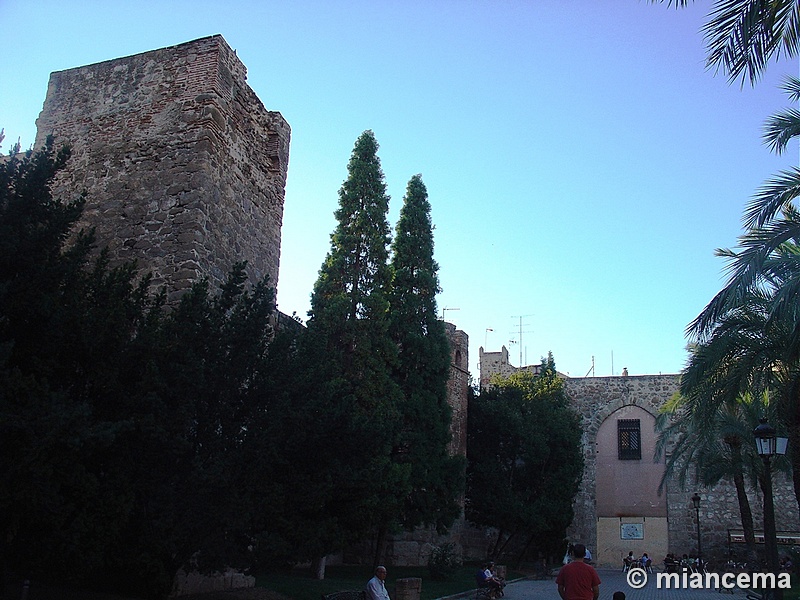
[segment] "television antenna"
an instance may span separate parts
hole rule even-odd
[[[519,366],[520,368],[524,366],[523,361],[523,333],[532,333],[532,330],[523,331],[523,318],[533,316],[532,314],[525,314],[527,315],[512,316],[511,318],[519,320],[518,328],[518,332],[511,332],[518,334],[519,352]],[[517,343],[513,340],[510,340],[509,343]]]
[[[461,309],[459,308],[452,308],[444,307],[442,310],[442,320],[445,321],[445,315],[446,311],[457,311]]]
[[[595,372],[595,358],[593,355],[591,359],[592,365],[589,370],[585,376],[586,377],[588,377],[591,372],[592,376],[594,376]]]

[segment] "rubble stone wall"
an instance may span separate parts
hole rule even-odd
[[[468,347],[469,341],[468,335],[464,331],[456,329],[455,325],[445,322],[446,334],[450,343],[451,357],[451,368],[448,383],[448,402],[452,410],[451,423],[451,432],[452,438],[448,449],[451,455],[466,456],[467,436],[467,409],[470,380]]]
[[[569,539],[584,541],[591,548],[597,548],[598,516],[597,505],[597,434],[601,424],[615,412],[627,406],[636,406],[656,416],[661,407],[678,389],[680,375],[646,375],[636,376],[574,378],[565,380],[565,390],[582,421],[585,466],[581,486],[573,505],[575,516],[568,532]],[[697,491],[701,496],[700,531],[703,554],[705,558],[717,564],[724,561],[729,551],[742,554],[744,550],[743,544],[729,544],[729,530],[741,529],[741,518],[735,489],[732,483],[724,482],[710,489],[688,483],[682,488],[675,478],[667,480],[663,494],[666,498],[668,543],[668,551],[679,555],[697,553],[697,516],[690,497]],[[777,527],[779,531],[800,532],[797,501],[794,496],[791,478],[779,473],[773,473]],[[747,493],[753,513],[755,530],[763,530],[762,492],[748,486]],[[617,558],[599,555],[598,563],[605,566],[619,566]],[[663,556],[651,556],[657,562],[663,561]],[[643,454],[642,460],[653,460]]]
[[[679,375],[645,375],[636,376],[570,378],[565,380],[565,391],[581,420],[582,436],[582,446],[584,450],[584,467],[583,478],[573,506],[575,513],[573,522],[568,531],[570,540],[582,540],[589,548],[597,548],[597,511],[596,507],[597,469],[597,434],[603,422],[614,412],[626,406],[637,406],[656,416],[662,404],[678,390]]]
[[[136,259],[141,269],[153,273],[155,285],[166,284],[177,293],[205,275],[214,283],[222,282],[236,261],[248,260],[248,276],[255,281],[267,276],[277,284],[285,183],[288,166],[290,127],[279,113],[266,110],[246,81],[246,68],[221,36],[217,35],[158,50],[52,73],[44,106],[37,122],[37,148],[52,134],[58,147],[67,143],[73,151],[63,179],[66,190],[85,190],[88,198],[81,225],[95,228],[99,247],[108,247],[113,263]]]

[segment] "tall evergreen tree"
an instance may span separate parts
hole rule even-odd
[[[338,222],[331,239],[331,249],[322,266],[312,294],[305,348],[308,379],[312,386],[307,395],[311,420],[306,430],[310,461],[300,469],[313,481],[316,473],[327,472],[325,481],[316,480],[323,497],[308,498],[308,519],[320,523],[317,553],[322,556],[355,539],[362,538],[385,520],[395,498],[407,494],[408,469],[391,460],[401,422],[398,407],[400,392],[391,375],[398,353],[388,334],[388,290],[391,272],[388,263],[389,229],[387,217],[389,199],[377,151],[378,144],[372,131],[365,131],[357,140],[348,165],[348,177],[339,192],[339,207],[335,214]]]
[[[420,175],[416,175],[409,181],[392,245],[393,284],[390,296],[391,316],[390,334],[398,349],[399,359],[393,374],[405,397],[401,408],[403,425],[395,455],[396,462],[410,465],[412,492],[402,500],[400,524],[409,529],[422,524],[435,526],[441,531],[450,525],[460,512],[458,500],[463,488],[464,461],[459,457],[450,456],[447,450],[450,434],[451,409],[447,401],[447,383],[450,372],[450,350],[443,323],[437,318],[436,295],[439,291],[438,266],[433,257],[434,241],[427,190]]]

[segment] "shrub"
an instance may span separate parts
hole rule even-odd
[[[460,559],[455,555],[453,543],[446,543],[442,545],[434,547],[429,558],[428,565],[431,577],[435,580],[447,580],[452,578],[457,569],[461,564]]]

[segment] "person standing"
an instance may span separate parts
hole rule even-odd
[[[584,561],[586,550],[584,544],[574,544],[572,551],[572,560],[561,568],[556,579],[559,594],[562,600],[598,600],[601,581],[595,569]]]
[[[375,571],[375,575],[368,581],[366,588],[367,600],[390,600],[388,593],[385,586],[385,580],[388,572],[384,566],[378,566]]]

